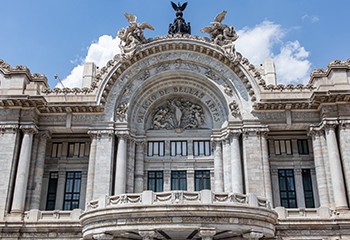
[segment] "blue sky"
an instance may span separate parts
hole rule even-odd
[[[91,43],[99,43],[100,36],[110,36],[115,39],[117,31],[128,24],[123,14],[127,12],[137,15],[139,22],[148,22],[154,27],[156,31],[147,31],[145,36],[152,37],[166,34],[168,26],[173,20],[175,16],[169,0],[104,0],[100,1],[84,0],[61,0],[57,1],[39,0],[0,0],[2,11],[1,10],[0,58],[12,65],[24,65],[29,67],[32,73],[36,72],[45,74],[49,80],[50,86],[54,87],[57,83],[54,78],[55,73],[64,79],[71,74],[72,70],[86,59]],[[188,0],[189,4],[184,14],[185,19],[191,23],[193,35],[206,36],[199,31],[211,22],[217,14],[224,10],[229,11],[223,23],[234,26],[241,36],[236,49],[251,58],[255,58],[254,54],[262,52],[253,63],[259,65],[264,57],[268,56],[278,61],[282,81],[300,81],[310,74],[310,69],[325,68],[329,62],[335,59],[345,60],[350,57],[350,43],[349,18],[350,0],[323,1],[315,0],[219,0],[212,1],[194,0]],[[298,76],[290,75],[292,70],[304,73]],[[95,60],[99,53],[95,51],[89,59]],[[266,42],[261,42],[263,37],[267,38]],[[102,51],[108,51],[107,47]]]

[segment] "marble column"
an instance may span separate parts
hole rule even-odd
[[[136,141],[136,146],[135,173],[135,180],[134,178],[135,184],[134,182],[135,188],[135,193],[139,193],[143,192],[144,188],[144,151],[146,142],[144,141]]]
[[[37,156],[35,165],[34,176],[34,188],[32,193],[32,197],[30,209],[39,209],[40,207],[40,203],[42,188],[43,177],[44,171],[45,161],[46,151],[47,141],[50,137],[50,136],[49,132],[40,132],[39,135],[39,139]]]
[[[314,160],[316,175],[317,183],[317,187],[319,194],[320,206],[323,207],[329,207],[328,189],[326,176],[325,167],[324,161],[322,153],[322,147],[320,139],[320,135],[323,134],[323,130],[318,130],[314,128],[311,128],[309,133],[312,137],[312,141],[314,156]]]
[[[115,189],[114,194],[117,195],[121,194],[126,193],[126,173],[127,143],[127,138],[128,134],[125,132],[120,132],[118,133],[117,134],[118,140],[118,144],[116,160],[116,164],[115,185]]]
[[[32,149],[33,136],[37,131],[35,127],[21,127],[23,133],[23,137],[20,152],[15,183],[15,185],[12,204],[12,208],[11,213],[20,213],[24,211],[28,180],[30,162]]]
[[[214,155],[214,190],[216,193],[220,193],[224,191],[223,176],[223,168],[222,149],[222,144],[221,140],[215,140],[214,139],[213,144],[215,148]]]
[[[338,209],[348,209],[344,180],[339,152],[336,135],[335,131],[336,123],[331,122],[325,124],[327,146],[330,163],[330,168],[332,179],[333,191],[335,203],[335,207]]]
[[[232,182],[231,177],[232,173],[231,164],[231,158],[230,143],[229,138],[223,141],[223,169],[224,187],[224,191],[227,192],[231,192],[232,190]]]
[[[235,131],[230,133],[230,139],[231,157],[230,155],[231,163],[231,170],[232,188],[232,192],[237,193],[243,193],[243,176],[242,171],[243,173],[242,167],[240,147],[239,138],[241,131]]]
[[[93,189],[94,185],[95,169],[96,154],[97,138],[97,131],[89,131],[88,134],[90,135],[91,141],[89,157],[88,168],[87,178],[86,197],[85,201],[87,205],[92,199],[93,201]]]
[[[344,170],[344,176],[346,184],[347,192],[348,199],[350,200],[350,120],[342,120],[341,123],[339,131],[339,143],[342,162]]]
[[[271,176],[270,165],[268,151],[268,144],[266,136],[267,136],[267,131],[264,131],[260,132],[261,141],[262,161],[263,175],[264,173],[263,179],[264,177],[265,198],[272,204],[273,199],[272,195],[272,191]]]
[[[200,236],[202,240],[212,240],[216,233],[216,232],[215,228],[201,228],[199,231],[199,238]]]

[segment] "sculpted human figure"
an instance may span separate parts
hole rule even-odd
[[[216,44],[223,46],[231,44],[238,39],[238,35],[237,35],[233,26],[229,26],[227,25],[222,23],[225,17],[227,12],[223,11],[215,17],[214,22],[211,23],[211,25],[201,29],[201,32],[205,32],[209,34],[212,41]]]
[[[121,41],[120,47],[124,54],[125,53],[129,53],[134,50],[139,45],[147,42],[147,40],[144,35],[144,31],[146,28],[151,30],[155,30],[154,29],[150,24],[144,22],[144,23],[140,24],[136,22],[137,18],[135,15],[127,13],[124,14],[130,24],[128,27],[120,29],[117,34]]]

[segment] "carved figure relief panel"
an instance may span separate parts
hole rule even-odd
[[[164,129],[168,130],[175,129],[195,129],[202,128],[205,123],[205,115],[203,107],[198,104],[192,102],[190,99],[186,98],[179,97],[177,98],[168,99],[165,103],[158,107],[156,109],[152,117],[152,124],[151,129],[157,130]]]

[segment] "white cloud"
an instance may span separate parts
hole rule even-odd
[[[307,14],[306,14],[302,16],[302,20],[305,21],[310,21],[311,23],[315,23],[319,21],[320,20],[318,16],[311,16]]]
[[[263,63],[268,58],[273,59],[275,62],[277,79],[278,83],[285,84],[294,83],[294,84],[307,82],[310,70],[311,64],[308,59],[309,53],[302,47],[298,41],[290,42],[284,42],[283,39],[286,35],[286,31],[280,25],[267,21],[265,21],[253,28],[245,28],[237,32],[240,37],[238,38],[236,45],[237,50],[250,60],[250,62],[257,66]]]
[[[108,35],[103,35],[99,37],[98,42],[93,43],[89,46],[87,56],[83,59],[82,63],[73,68],[70,74],[62,81],[64,86],[69,88],[76,87],[82,87],[82,80],[83,68],[84,62],[93,62],[99,67],[105,66],[108,61],[113,58],[116,54],[120,52],[120,50],[118,46],[120,42],[119,38],[114,38]],[[59,82],[56,86],[62,88],[62,86]]]

